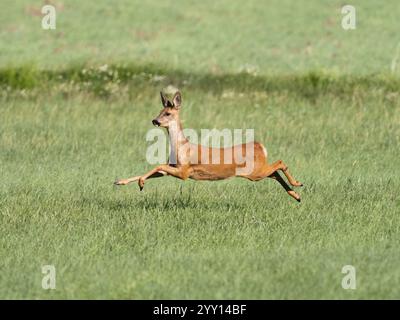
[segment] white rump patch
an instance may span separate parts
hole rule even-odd
[[[265,156],[267,159],[268,154],[266,148],[261,144],[260,144],[263,150]]]

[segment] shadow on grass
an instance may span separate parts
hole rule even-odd
[[[145,210],[158,211],[170,211],[196,209],[205,211],[210,210],[221,210],[226,211],[239,210],[243,210],[249,205],[241,201],[235,200],[234,196],[224,199],[217,198],[204,200],[205,199],[198,199],[190,195],[182,195],[170,197],[165,195],[158,197],[153,194],[152,195],[134,196],[129,199],[101,198],[91,197],[84,197],[76,203],[78,205],[84,207],[91,207],[95,206],[101,209],[105,209],[111,211],[141,211]]]
[[[40,88],[57,88],[57,85],[64,84],[72,85],[77,89],[87,91],[99,97],[109,97],[114,92],[110,88],[110,83],[117,86],[128,85],[133,94],[148,89],[152,92],[170,84],[183,88],[193,89],[216,93],[220,93],[224,90],[234,90],[244,92],[250,92],[261,91],[271,93],[280,93],[291,94],[312,100],[319,96],[329,94],[343,98],[351,96],[355,93],[359,94],[363,92],[367,94],[372,91],[377,91],[385,93],[399,93],[400,83],[400,78],[387,74],[373,74],[364,76],[346,75],[339,75],[327,72],[313,71],[302,74],[280,75],[255,75],[247,73],[214,74],[210,73],[188,73],[181,70],[174,70],[153,64],[149,65],[114,65],[98,67],[83,65],[75,65],[59,70],[45,70],[39,69],[34,66],[26,66],[15,68],[0,68],[0,87],[7,91]]]

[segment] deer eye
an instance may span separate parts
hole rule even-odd
[[[166,116],[170,116],[171,114],[172,113],[168,112],[167,111]]]

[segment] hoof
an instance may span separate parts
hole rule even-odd
[[[300,197],[295,191],[291,190],[287,192],[289,193],[288,194],[295,199],[295,200],[299,202],[301,201]]]
[[[127,183],[123,180],[116,180],[114,183],[114,185],[126,185]]]
[[[303,183],[296,181],[295,182],[293,185],[293,186],[298,187],[302,187],[303,185]]]
[[[144,187],[144,181],[145,180],[139,179],[138,183],[140,191],[142,191]]]

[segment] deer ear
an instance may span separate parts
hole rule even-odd
[[[166,98],[162,92],[162,90],[160,93],[162,104],[165,108],[168,107],[173,107],[172,103]]]
[[[163,91],[160,91],[161,101],[163,106],[166,107],[167,107],[167,103],[168,101],[162,92]]]
[[[181,105],[182,100],[181,95],[180,91],[176,92],[173,98],[172,103],[175,108],[179,109]]]

